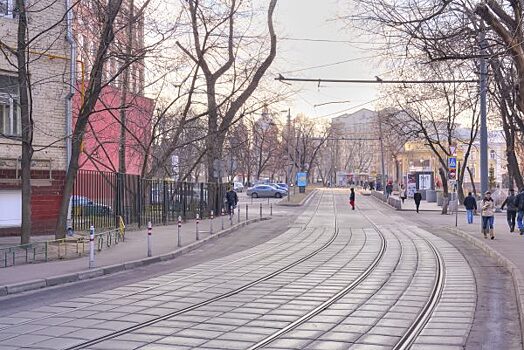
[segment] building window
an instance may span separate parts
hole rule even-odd
[[[496,158],[496,154],[495,150],[491,150],[490,153],[490,158],[491,160],[495,160]]]
[[[21,120],[17,101],[14,96],[0,94],[0,135],[9,136],[21,136]]]
[[[21,122],[18,98],[18,86],[17,79],[12,76],[0,75],[0,135],[5,136],[21,136]]]
[[[14,16],[14,1],[16,0],[0,0],[0,16],[5,17],[9,17],[13,18]]]

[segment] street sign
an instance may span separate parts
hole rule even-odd
[[[456,168],[450,168],[449,170],[448,177],[450,181],[455,181],[457,179],[457,175]]]
[[[452,155],[456,155],[456,146],[452,145],[454,146],[450,146],[450,151]]]
[[[457,165],[457,161],[456,157],[449,157],[448,160],[448,168],[451,169],[456,169]]]
[[[299,187],[303,187],[307,186],[307,173],[303,172],[299,172],[298,174],[297,172],[297,184]]]

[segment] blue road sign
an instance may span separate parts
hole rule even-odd
[[[449,157],[448,160],[448,168],[451,169],[456,169],[457,165],[457,162],[456,157]]]
[[[307,186],[307,173],[303,172],[299,172],[301,173],[297,173],[297,184],[299,187],[303,187]]]

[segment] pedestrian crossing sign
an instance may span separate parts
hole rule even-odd
[[[457,165],[456,157],[449,157],[448,160],[448,168],[451,169],[456,169]]]

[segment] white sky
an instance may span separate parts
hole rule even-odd
[[[378,53],[371,50],[370,41],[356,31],[345,28],[345,23],[336,17],[347,13],[350,1],[330,0],[279,0],[275,18],[277,26],[279,41],[276,58],[272,70],[279,72],[286,77],[350,79],[375,79],[376,74],[380,76],[388,69],[378,67],[378,62],[372,58]],[[293,87],[301,90],[290,102],[292,115],[303,113],[311,117],[321,117],[331,114],[329,118],[338,116],[346,110],[352,112],[364,107],[373,109],[375,103],[363,104],[377,99],[379,86],[374,84],[340,84],[324,83],[319,88],[317,83],[293,83]],[[314,39],[324,39],[348,42],[315,42],[300,40],[290,40],[285,38]],[[314,107],[314,105],[335,101],[347,101],[351,102]],[[332,64],[341,61],[347,62],[326,67],[301,70],[306,68]]]

